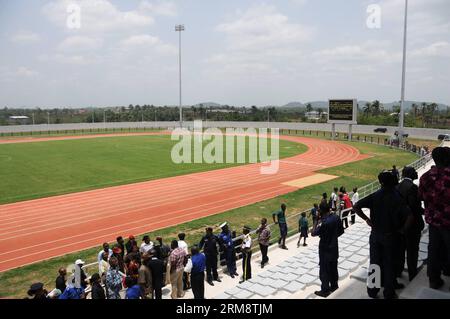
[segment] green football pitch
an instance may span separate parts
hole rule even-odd
[[[175,164],[171,158],[171,150],[178,141],[172,141],[169,135],[105,137],[100,138],[9,144],[0,145],[0,203],[7,203],[61,194],[150,180],[239,165],[222,163],[206,164]],[[280,146],[279,153],[281,158],[293,156],[306,151],[306,145],[280,140]],[[246,160],[248,163],[248,139],[246,145]],[[270,155],[270,142],[268,141],[269,151]],[[224,144],[224,154],[227,149]]]

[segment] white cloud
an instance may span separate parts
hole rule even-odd
[[[76,30],[80,32],[96,32],[100,33],[112,31],[126,30],[145,27],[154,24],[154,18],[142,10],[121,11],[109,1],[105,0],[80,0],[75,2],[79,5],[81,9],[80,15],[81,19],[81,28]],[[74,2],[70,0],[63,0],[47,3],[42,9],[44,14],[51,21],[61,27],[66,28],[66,22],[69,15],[66,11],[68,6]]]
[[[152,46],[157,44],[161,41],[158,38],[150,35],[144,34],[141,35],[134,35],[127,38],[121,42],[122,47],[123,46],[135,46],[150,45]]]
[[[40,41],[41,37],[36,33],[28,31],[21,31],[11,36],[11,41],[15,43],[22,44],[32,44]]]
[[[38,75],[38,72],[35,71],[23,66],[20,66],[16,71],[16,73],[15,73],[17,76],[29,78]]]
[[[58,50],[63,51],[72,51],[70,52],[79,51],[88,51],[95,50],[99,49],[102,45],[102,40],[97,38],[93,38],[85,36],[70,36],[63,40],[58,46]]]
[[[422,48],[416,49],[411,52],[411,56],[414,57],[420,58],[425,57],[450,57],[450,43],[445,41],[440,41],[438,42],[433,43],[430,45]]]
[[[160,1],[151,3],[148,1],[142,1],[139,6],[139,9],[153,13],[156,15],[167,16],[173,17],[178,15],[178,12],[177,7],[173,2],[165,1]]]

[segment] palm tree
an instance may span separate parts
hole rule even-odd
[[[376,100],[372,102],[372,114],[375,115],[379,115],[381,113],[382,109],[381,103],[377,100]]]
[[[313,109],[312,105],[310,104],[312,103],[308,103],[306,106],[306,112],[311,112]]]
[[[367,117],[372,113],[372,104],[368,102],[366,102],[364,107],[363,110],[364,115]]]

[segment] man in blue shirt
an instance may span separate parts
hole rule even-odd
[[[236,256],[234,242],[232,238],[232,233],[229,229],[227,222],[220,225],[222,231],[219,235],[219,241],[224,250],[224,253],[228,271],[229,275],[233,278],[238,275],[236,268]]]
[[[133,278],[127,276],[125,279],[125,285],[128,287],[126,291],[126,295],[125,299],[140,299],[142,295],[142,293],[141,288]]]
[[[338,237],[342,235],[344,231],[340,218],[335,214],[328,211],[324,211],[321,216],[321,223],[315,225],[311,236],[320,236],[319,249],[319,262],[320,270],[321,290],[314,293],[321,297],[327,297],[333,292],[338,289],[338,259],[339,255],[338,244]]]
[[[206,258],[204,254],[199,252],[199,248],[196,246],[191,247],[191,258],[188,262],[187,267],[186,265],[185,271],[191,273],[191,287],[194,295],[194,299],[204,299],[204,282],[205,276],[204,274],[206,266]]]

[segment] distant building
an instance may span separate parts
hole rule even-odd
[[[318,111],[310,111],[305,113],[305,117],[309,120],[320,120],[322,118],[326,118],[328,114],[327,112],[323,112],[321,113]]]
[[[11,125],[18,124],[26,124],[28,122],[29,118],[28,116],[9,116],[9,124],[13,124]]]

